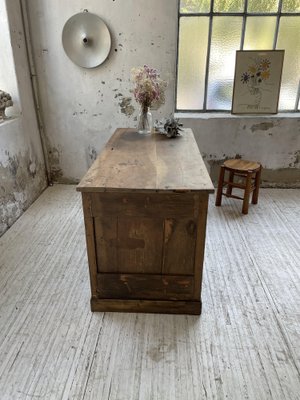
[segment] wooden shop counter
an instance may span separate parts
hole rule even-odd
[[[91,289],[91,311],[112,311],[201,314],[201,291],[208,199],[209,194],[215,192],[191,130],[186,128],[180,137],[171,140],[160,134],[140,135],[133,129],[117,129],[76,189],[82,193]]]

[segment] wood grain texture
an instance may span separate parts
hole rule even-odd
[[[163,220],[159,219],[141,218],[129,218],[104,216],[104,218],[95,218],[95,242],[97,257],[97,266],[98,272],[104,272],[143,273],[161,273],[163,241]]]
[[[133,193],[121,192],[91,193],[83,192],[86,205],[84,215],[88,229],[87,234],[88,251],[93,302],[104,298],[118,301],[127,299],[176,300],[196,301],[200,302],[204,248],[208,197],[208,193],[205,191],[200,194],[182,192],[165,194],[159,193]],[[181,285],[185,275],[190,275],[187,286]],[[156,309],[158,313],[167,311],[166,304],[161,308]],[[94,238],[90,237],[90,223],[93,228]],[[181,275],[182,279],[174,280],[174,275]],[[178,313],[178,309],[173,307],[169,311]],[[137,274],[134,278],[125,274]],[[94,274],[96,269],[100,275]],[[169,279],[165,278],[168,273]],[[185,308],[181,307],[182,313]],[[186,310],[190,309],[189,305]]]
[[[261,167],[260,163],[254,161],[250,161],[241,159],[229,159],[231,160],[227,160],[224,162],[224,166],[228,169],[235,170],[233,171],[239,172],[237,171],[244,172],[250,171],[253,172],[258,171]]]
[[[108,192],[104,193],[85,193],[91,200],[91,212],[92,216],[97,217],[105,215],[117,216],[121,215],[125,217],[144,217],[155,218],[160,217],[167,218],[171,218],[175,215],[181,218],[193,216],[197,217],[199,210],[198,204],[194,205],[197,201],[198,195],[187,193],[158,193],[154,192],[146,194],[140,192],[134,193],[112,193]]]
[[[164,237],[163,256],[161,272],[164,274],[187,274],[194,275],[195,263],[195,252],[197,232],[197,220],[190,219],[170,218],[164,220]]]
[[[97,287],[96,285],[97,277],[97,261],[96,252],[95,233],[94,220],[91,214],[91,202],[89,196],[83,192],[82,198],[82,202],[84,218],[86,237],[86,243],[88,260],[90,277],[91,295],[94,296],[98,293],[96,291]]]
[[[181,137],[171,140],[162,135],[157,134],[147,135],[141,135],[132,129],[118,129],[108,142],[104,149],[77,187],[78,191],[96,192],[107,191],[149,191],[206,191],[213,193],[214,189],[191,130],[186,128]]]
[[[98,274],[97,294],[99,299],[139,299],[143,300],[147,299],[156,300],[190,300],[194,290],[194,278],[191,276],[184,276],[145,274]],[[126,309],[129,310],[128,306]],[[166,312],[166,307],[164,309]]]
[[[243,200],[242,211],[243,214],[248,214],[250,195],[253,191],[252,200],[252,204],[257,204],[260,184],[260,179],[262,168],[261,164],[256,162],[239,159],[229,159],[231,160],[226,160],[220,169],[218,187],[215,205],[217,206],[221,206],[222,198],[223,195],[229,198],[231,198]],[[233,188],[237,188],[242,190],[244,196],[238,196],[232,193]],[[228,180],[224,179],[226,171],[229,174]],[[242,178],[242,182],[237,182],[235,177]],[[227,186],[226,192],[223,192],[223,186]]]
[[[87,243],[93,301],[103,298],[118,300],[134,299],[169,300],[182,299],[200,302],[203,258],[198,256],[204,251],[206,217],[208,194],[214,190],[191,130],[185,130],[181,137],[171,142],[160,135],[141,135],[130,129],[118,129],[111,138],[106,146],[77,188],[83,195],[88,207],[88,212],[84,212],[85,224],[87,228]],[[168,280],[163,277],[167,274],[184,276],[188,274],[197,279],[190,278],[187,292],[171,276]],[[135,278],[125,274],[137,274]],[[92,226],[94,235],[91,239]],[[95,276],[95,269],[100,274]],[[199,213],[204,214],[199,219]],[[163,311],[158,308],[157,312]]]
[[[197,300],[201,298],[202,284],[203,273],[206,236],[207,213],[209,196],[208,193],[200,198],[201,203],[201,208],[198,216],[197,227],[197,238],[195,251],[194,268],[194,299]],[[199,267],[202,266],[202,268]]]
[[[91,298],[91,310],[95,312],[111,312],[128,313],[133,311],[136,313],[157,313],[157,310],[160,309],[162,314],[163,313],[169,314],[171,309],[172,310],[171,314],[178,314],[201,315],[201,301],[175,301],[167,300],[163,301],[157,300],[128,300],[125,302],[121,300],[102,299],[98,298]]]
[[[259,204],[247,215],[241,215],[239,202],[224,197],[222,208],[215,207],[210,201],[202,295],[202,316],[90,312],[90,292],[82,211],[80,197],[71,186],[57,185],[46,190],[42,195],[0,239],[0,400],[96,400],[213,400],[298,400],[300,391],[299,367],[300,363],[299,297],[300,277],[300,217],[299,190],[260,189]]]

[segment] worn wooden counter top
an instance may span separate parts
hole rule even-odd
[[[181,137],[170,139],[161,134],[143,135],[138,134],[134,129],[117,129],[97,159],[77,187],[77,191],[86,192],[139,191],[143,192],[152,191],[160,192],[177,191],[205,191],[212,194],[214,189],[194,137],[193,132],[189,129],[185,129]]]
[[[132,129],[117,129],[77,188],[82,194],[91,287],[91,310],[96,311],[157,312],[197,314],[201,313],[201,288],[208,200],[209,195],[214,189],[191,130],[186,128],[180,138],[171,139],[157,133],[147,136],[141,135]]]

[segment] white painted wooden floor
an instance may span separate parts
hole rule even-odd
[[[259,205],[250,207],[247,217],[240,214],[241,202],[226,198],[221,208],[214,207],[212,198],[209,214],[203,293],[203,312],[201,317],[141,314],[91,313],[89,309],[89,282],[80,196],[72,186],[59,185],[47,189],[35,203],[0,240],[0,400],[52,399],[57,400],[182,400],[225,399],[232,400],[253,399],[300,400],[300,295],[300,190],[261,190]]]

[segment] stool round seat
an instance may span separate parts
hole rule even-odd
[[[216,206],[221,206],[222,198],[223,195],[227,197],[243,200],[242,214],[247,214],[248,210],[250,194],[253,192],[252,197],[252,204],[257,204],[259,191],[261,171],[262,167],[260,163],[253,161],[238,159],[230,159],[225,161],[220,170],[217,194],[216,199]],[[233,188],[236,188],[243,191],[243,197],[232,194]],[[229,178],[225,179],[225,173],[229,174]],[[223,187],[226,186],[226,192],[223,192]],[[236,176],[238,180],[235,179]]]
[[[258,171],[261,167],[261,166],[258,162],[245,160],[239,159],[229,159],[224,162],[224,165],[227,169],[232,170],[243,172],[245,172],[249,171],[254,172]]]

